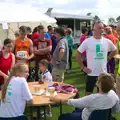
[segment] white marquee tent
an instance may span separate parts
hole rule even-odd
[[[0,21],[0,39],[2,43],[3,41],[6,37],[12,38],[10,39],[14,39],[14,32],[19,29],[17,28],[22,25],[30,26],[33,30],[34,27],[40,25],[38,24],[42,24],[46,26],[49,24],[55,24],[56,22],[57,21],[53,18],[48,16],[47,15],[40,12],[32,8],[28,5],[11,4],[5,3],[0,3],[0,16],[1,14]],[[7,30],[7,26],[8,24],[8,28]]]

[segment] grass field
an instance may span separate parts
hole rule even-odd
[[[73,65],[72,72],[70,73],[65,73],[65,78],[64,82],[67,83],[71,84],[77,87],[79,91],[80,95],[80,97],[83,97],[85,93],[85,76],[83,72],[81,72],[80,68],[76,61],[75,56],[75,49],[74,52],[72,60]],[[47,118],[47,120],[57,120],[59,115],[59,108],[57,107],[53,107],[55,108],[52,108],[53,117],[51,118]],[[65,113],[72,112],[74,109],[74,107],[65,105],[63,105],[63,113]],[[114,114],[114,116],[115,116],[117,120],[120,120],[120,114]]]

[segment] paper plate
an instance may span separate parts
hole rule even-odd
[[[38,93],[31,93],[34,95],[38,96],[42,95],[45,91],[46,90],[40,90],[40,92]]]
[[[46,96],[48,96],[49,98],[50,94],[49,92],[48,92],[46,92]],[[55,90],[54,95],[55,96],[57,96],[57,92]]]

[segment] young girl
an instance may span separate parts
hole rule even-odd
[[[15,62],[15,58],[14,53],[13,55],[11,51],[13,50],[13,45],[12,40],[8,39],[5,39],[3,45],[4,45],[2,50],[0,52],[0,88],[2,84],[4,84],[6,78],[7,80],[8,74],[9,72],[12,67],[14,66]]]
[[[1,97],[0,114],[0,120],[26,120],[26,118],[23,113],[24,113],[24,108],[25,110],[26,101],[28,104],[32,104],[32,96],[28,87],[28,85],[26,81],[27,78],[29,74],[28,66],[24,64],[17,63],[13,68],[7,80],[3,86],[2,89]]]

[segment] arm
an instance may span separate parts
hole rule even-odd
[[[32,99],[28,101],[27,100],[27,104],[33,104],[33,99]]]
[[[81,53],[77,50],[76,55],[76,59],[79,64],[81,69],[85,68],[84,67],[84,65],[82,61]]]
[[[47,47],[45,48],[40,49],[39,48],[38,53],[42,53],[41,52],[45,54],[46,53],[51,52],[52,48],[52,43],[51,38],[50,40],[46,40],[47,44]]]
[[[0,70],[0,76],[2,76],[6,81],[8,77],[8,75],[7,75]]]
[[[33,43],[31,39],[30,42],[30,55],[28,59],[29,60],[33,58],[34,57],[33,48]]]
[[[57,103],[61,103],[59,102],[66,104],[67,102],[68,105],[72,105],[72,106],[80,108],[84,108],[92,106],[93,101],[94,97],[93,98],[90,94],[89,96],[86,96],[82,98],[76,99],[68,99],[70,100],[62,98],[63,99],[61,99],[57,97],[51,97],[50,100],[56,102]]]
[[[112,112],[115,113],[120,112],[120,100],[118,99],[117,103],[115,105],[112,109]]]
[[[22,80],[21,78],[22,84],[22,97],[26,102],[28,104],[32,104],[33,102],[33,98],[28,86],[27,82],[25,78],[23,78]]]
[[[42,54],[50,52],[52,48],[52,46],[47,47],[42,49],[37,50],[37,53],[44,53]]]
[[[109,54],[108,59],[110,59],[114,57],[117,53],[117,49],[115,45],[109,40],[108,43],[109,41],[108,45],[110,46],[108,46],[110,51],[111,51],[110,56]]]
[[[12,62],[11,69],[14,67],[15,63],[15,56],[16,55],[12,54]]]
[[[117,53],[117,49],[113,51],[112,51],[108,57],[108,59],[112,59]]]
[[[59,53],[59,57],[58,61],[60,62],[64,56],[65,50],[64,48],[60,48]]]
[[[117,49],[119,55],[120,54],[119,43],[118,41],[116,47],[117,45]]]

